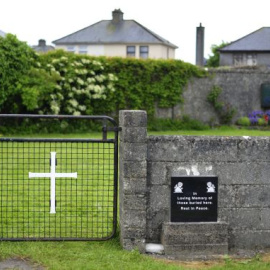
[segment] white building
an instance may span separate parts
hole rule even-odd
[[[175,59],[175,49],[178,47],[151,31],[134,20],[123,20],[123,13],[120,9],[112,11],[112,20],[103,20],[87,27],[74,33],[54,41],[55,48],[81,54],[87,54],[97,56],[107,56],[112,57],[116,56],[123,57],[148,58],[161,59]]]

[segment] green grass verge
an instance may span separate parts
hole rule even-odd
[[[26,259],[43,266],[47,269],[60,270],[79,270],[83,269],[96,270],[145,270],[183,270],[198,269],[221,270],[270,270],[270,265],[269,258],[266,262],[262,257],[258,256],[251,259],[241,260],[234,260],[226,257],[218,262],[183,263],[175,261],[169,261],[160,259],[156,259],[146,255],[140,254],[137,250],[131,251],[127,251],[122,249],[119,243],[119,239],[117,238],[104,242],[0,242],[0,259],[3,260],[7,258],[19,258]]]
[[[233,126],[220,126],[222,127],[207,129],[199,130],[185,129],[177,130],[155,131],[148,131],[148,135],[184,135],[205,136],[270,136],[270,130],[265,128],[266,129],[260,129],[240,128]],[[90,133],[84,133],[64,134],[56,133],[34,134],[27,135],[25,134],[18,134],[14,135],[6,134],[0,134],[0,138],[3,137],[8,137],[37,138],[85,138],[102,139],[102,132],[92,132]],[[108,138],[113,138],[114,134],[111,132],[108,133]]]

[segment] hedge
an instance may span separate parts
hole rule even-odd
[[[4,38],[0,38],[0,63],[2,61],[0,79],[0,113],[28,113],[51,114],[71,114],[75,115],[86,114],[97,115],[101,114],[116,115],[120,109],[139,109],[146,110],[151,119],[154,115],[156,106],[167,108],[183,102],[182,93],[185,86],[192,77],[201,77],[206,75],[205,71],[191,64],[178,60],[163,60],[124,58],[115,57],[109,58],[74,54],[60,50],[56,50],[45,54],[37,54],[25,44],[12,35],[8,35]]]

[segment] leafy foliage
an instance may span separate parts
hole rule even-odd
[[[80,115],[83,114],[98,114],[105,111],[108,112],[108,109],[106,110],[105,102],[110,94],[115,92],[114,83],[118,78],[112,74],[105,71],[105,64],[97,59],[92,59],[87,56],[76,55],[62,51],[56,51],[48,54],[40,56],[42,64],[49,74],[58,76],[57,84],[54,90],[50,95],[48,106],[42,108],[41,113],[66,114]]]
[[[0,113],[11,113],[70,114],[76,115],[87,114],[105,114],[117,116],[120,109],[137,109],[146,110],[150,119],[154,119],[155,107],[169,108],[183,102],[182,95],[183,89],[192,77],[202,77],[207,75],[206,71],[194,65],[178,60],[164,60],[121,58],[92,57],[87,55],[79,55],[59,50],[53,51],[46,54],[37,54],[23,42],[19,41],[15,36],[9,35],[0,39]]]
[[[237,124],[241,126],[250,126],[251,124],[250,119],[247,117],[242,117],[237,120]]]
[[[115,74],[119,80],[115,82],[116,95],[113,95],[109,101],[115,104],[114,108],[117,110],[122,109],[143,109],[147,111],[149,116],[153,117],[156,106],[167,108],[171,107],[179,103],[183,102],[182,95],[183,89],[191,77],[200,77],[205,76],[206,72],[193,65],[184,62],[179,60],[149,60],[133,59],[129,58],[125,59],[121,58],[107,58],[109,71]]]
[[[211,49],[212,53],[212,54],[207,61],[207,62],[206,66],[209,67],[219,67],[219,63],[220,57],[219,49],[220,49],[228,45],[229,43],[224,41],[219,45],[212,45]]]
[[[17,103],[16,96],[19,90],[18,86],[23,77],[27,75],[33,66],[37,57],[32,49],[25,43],[20,41],[14,35],[8,34],[4,37],[0,37],[0,110],[6,112],[12,111],[13,112],[19,112],[19,104]]]
[[[187,130],[208,130],[210,127],[207,125],[201,123],[200,121],[192,119],[187,116],[184,116],[180,119],[152,119],[148,124],[148,130],[153,131],[167,131]]]
[[[221,124],[230,124],[232,120],[232,119],[236,113],[236,109],[231,107],[231,105],[222,101],[219,100],[220,96],[221,92],[222,94],[222,89],[218,86],[214,85],[207,97],[207,101],[212,104],[217,113]]]

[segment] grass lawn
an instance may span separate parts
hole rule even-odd
[[[175,261],[170,261],[162,259],[156,259],[147,255],[140,254],[138,251],[127,251],[122,249],[119,243],[119,239],[117,238],[104,242],[0,242],[0,260],[11,258],[17,258],[30,261],[34,264],[43,266],[45,269],[68,270],[78,269],[109,270],[135,270],[139,269],[156,270],[188,270],[192,269],[231,270],[270,270],[270,256],[257,256],[251,259],[239,260],[234,260],[229,257],[225,257],[219,261],[199,262],[195,262],[187,263]]]
[[[270,255],[261,256],[257,256],[251,259],[241,260],[236,260],[226,257],[217,262],[200,262],[186,263],[161,259],[157,259],[150,256],[141,254],[137,251],[126,251],[121,248],[118,236],[115,238],[107,241],[87,242],[89,241],[72,242],[68,241],[50,242],[41,242],[37,241],[29,242],[12,242],[4,241],[0,242],[0,262],[9,258],[17,258],[23,260],[29,261],[35,265],[40,265],[47,269],[106,269],[120,270],[128,269],[132,270],[141,269],[160,269],[177,270],[200,269],[223,270],[227,269],[238,270],[242,269],[251,270],[270,270]],[[149,132],[150,135],[207,135],[230,136],[270,136],[270,131],[249,130],[229,128],[220,128],[220,129],[201,131],[153,132]],[[95,134],[90,134],[63,135],[65,137],[78,138],[97,138],[101,135]],[[58,134],[40,135],[38,136],[52,138],[63,136]],[[42,190],[42,196],[48,196],[48,189],[44,194]],[[49,202],[46,202],[46,208],[45,213],[49,208]],[[83,160],[81,160],[79,165],[82,166]],[[29,200],[25,204],[29,207]],[[80,196],[81,189],[77,196]],[[20,217],[19,212],[16,216]],[[2,201],[1,207],[4,206]],[[5,155],[9,154],[6,151]],[[23,191],[26,192],[27,188]],[[31,137],[37,137],[32,135]],[[38,170],[39,168],[33,168]]]

